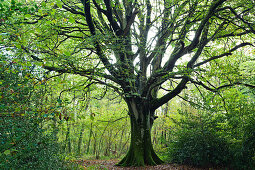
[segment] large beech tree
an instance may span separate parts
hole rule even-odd
[[[247,47],[251,50],[249,52],[254,54],[253,44],[255,31],[254,0],[237,1],[233,0],[121,0],[47,0],[43,1],[38,0],[19,4],[14,1],[10,4],[1,5],[3,10],[7,11],[1,22],[1,29],[8,34],[1,36],[5,46],[14,45],[25,53],[47,70],[62,73],[78,74],[113,89],[120,94],[127,103],[131,124],[131,139],[130,148],[126,156],[118,164],[122,166],[137,166],[162,164],[162,162],[155,153],[151,141],[151,129],[156,118],[155,110],[180,94],[190,84],[195,84],[208,90],[216,92],[223,87],[242,84],[254,88],[243,80],[225,81],[217,84],[199,75],[206,72],[210,63],[232,55],[237,55],[240,50]],[[164,91],[158,96],[160,88]]]

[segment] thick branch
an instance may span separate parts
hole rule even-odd
[[[98,10],[99,11],[104,14],[108,13],[107,12],[107,11],[102,9],[95,0],[93,0],[93,2],[95,6]]]
[[[173,98],[182,92],[182,90],[186,88],[186,85],[189,80],[189,79],[186,75],[176,87],[175,89],[158,99],[153,100],[152,103],[152,107],[151,105],[152,110],[155,110],[161,106],[166,103]]]
[[[97,54],[107,69],[114,77],[118,77],[118,75],[112,64],[111,64],[107,58],[104,54],[102,50],[98,41],[96,40],[95,39],[95,43]],[[91,33],[94,37],[96,34],[96,32],[94,24],[92,18],[90,8],[90,0],[82,0],[83,6],[84,4],[84,9],[87,23],[89,27]]]
[[[108,19],[108,20],[110,23],[113,29],[117,36],[119,36],[123,34],[123,31],[114,19],[113,16],[111,4],[110,0],[104,0],[105,6],[106,4],[107,11],[106,15]]]
[[[118,80],[114,77],[113,76],[98,72],[96,69],[97,68],[93,68],[84,70],[80,70],[74,67],[69,68],[65,67],[50,66],[43,64],[43,59],[41,59],[38,57],[32,54],[31,53],[27,47],[21,46],[24,51],[34,60],[42,63],[42,68],[43,68],[49,71],[54,71],[62,74],[63,73],[67,73],[79,75],[83,76],[88,77],[91,79],[93,79],[99,81],[98,79],[93,76],[97,76],[105,78],[110,80],[118,84],[120,84]]]
[[[72,14],[76,14],[84,16],[86,15],[82,12],[78,11],[73,8],[66,6],[68,5],[64,5],[61,7],[68,11],[72,13]]]
[[[195,34],[195,36],[193,40],[190,45],[185,48],[186,53],[190,52],[192,50],[198,45],[200,36],[206,24],[209,20],[214,14],[217,7],[218,7],[226,1],[227,0],[217,0],[219,1],[214,1],[210,7],[210,8],[207,13],[203,20],[201,22]]]
[[[123,32],[123,36],[127,35],[130,31],[130,28],[134,21],[137,14],[138,14],[139,10],[136,8],[132,14],[129,20],[128,21],[128,22]]]

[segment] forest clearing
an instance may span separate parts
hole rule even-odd
[[[0,169],[176,169],[255,169],[255,7],[255,0],[113,0],[0,0]]]

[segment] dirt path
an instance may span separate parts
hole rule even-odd
[[[77,160],[73,162],[83,166],[85,168],[83,169],[96,170],[219,170],[219,168],[196,168],[189,166],[180,165],[170,164],[166,164],[154,166],[136,167],[119,167],[114,165],[119,161],[117,160]]]

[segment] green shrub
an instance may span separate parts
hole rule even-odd
[[[237,141],[232,143],[231,152],[233,156],[233,159],[231,163],[231,167],[237,169],[254,169],[255,167],[255,120],[254,115],[253,117],[249,117],[246,121],[246,123],[243,128],[243,135],[242,140]]]
[[[243,117],[230,112],[227,114],[232,114],[231,118],[223,115],[225,114],[214,114],[206,112],[195,115],[191,113],[183,112],[179,112],[182,116],[182,120],[178,123],[179,127],[172,131],[172,137],[169,143],[168,151],[167,155],[170,162],[174,162],[182,164],[188,164],[198,166],[219,166],[228,167],[234,169],[255,169],[255,125],[254,110],[254,106],[252,106],[249,113],[243,114]],[[237,126],[233,126],[233,117],[237,117],[238,116]],[[245,108],[249,108],[248,104]]]
[[[245,159],[248,161],[245,163],[251,167],[255,167],[255,118],[253,117],[251,117],[249,121],[246,125],[244,129],[244,133],[243,144],[244,155],[246,155],[248,159]]]
[[[217,127],[217,119],[214,119],[207,114],[195,115],[185,113],[181,113],[185,115],[180,123],[180,128],[176,129],[178,130],[172,134],[174,136],[170,142],[168,153],[168,157],[170,161],[182,164],[187,164],[199,166],[225,166],[229,163],[230,159],[230,155],[229,146],[227,140],[218,133],[215,127]]]
[[[35,81],[36,75],[34,72],[34,66],[26,66],[24,58],[15,57],[0,54],[0,130],[0,169],[63,169],[63,164],[58,153],[59,147],[56,141],[56,134],[47,132],[42,128],[44,123],[48,123],[44,120],[49,119],[49,116],[41,112],[44,92],[43,94],[44,87]]]
[[[0,148],[1,152],[0,159],[0,169],[52,169],[57,168],[62,166],[62,162],[58,154],[58,145],[54,139],[52,134],[45,135],[44,130],[41,129],[36,119],[26,116],[18,117],[0,116],[0,129],[2,129],[0,138],[1,144]]]

